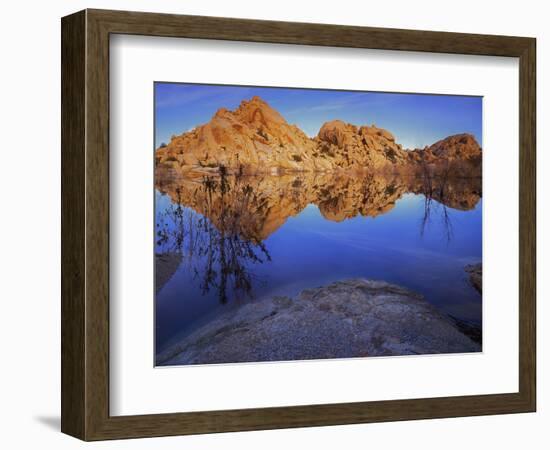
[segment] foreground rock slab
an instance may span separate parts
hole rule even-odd
[[[482,347],[460,331],[451,319],[441,313],[417,294],[395,285],[360,278],[336,282],[326,286],[302,291],[296,298],[282,297],[271,297],[236,307],[193,332],[177,344],[157,355],[157,365],[177,365],[338,358],[468,352],[480,352]]]

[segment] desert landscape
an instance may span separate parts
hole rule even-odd
[[[321,123],[316,135],[309,136],[257,95],[243,100],[232,110],[220,106],[207,122],[160,143],[155,150],[155,187],[156,191],[155,252],[157,331],[157,365],[178,365],[472,352],[481,351],[481,248],[482,150],[474,135],[467,132],[449,135],[421,148],[404,148],[389,130],[371,125],[354,125],[338,118]]]
[[[291,125],[275,110],[258,96],[242,102],[233,112],[223,108],[218,110],[208,123],[197,127],[190,131],[174,137],[155,151],[156,168],[170,168],[190,176],[221,173],[246,174],[268,173],[273,175],[290,172],[370,171],[396,173],[421,174],[426,170],[434,172],[449,171],[456,177],[465,176],[481,176],[481,148],[472,135],[466,133],[447,137],[422,149],[404,149],[389,131],[372,125],[359,126],[336,120],[324,123],[315,137],[311,139],[295,125]]]

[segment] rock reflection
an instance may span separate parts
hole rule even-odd
[[[203,295],[212,290],[216,292],[220,303],[227,303],[229,289],[246,295],[251,293],[253,275],[250,269],[250,265],[270,260],[270,256],[262,241],[249,233],[250,239],[243,239],[241,225],[251,221],[249,205],[253,192],[249,185],[230,183],[226,177],[206,177],[194,187],[193,192],[201,202],[201,216],[189,209],[184,195],[189,193],[184,186],[175,186],[171,194],[172,204],[157,215],[156,232],[157,264],[162,263],[161,256],[170,253],[181,253],[185,262],[199,282]],[[163,283],[157,277],[157,284]],[[215,224],[210,218],[216,217]]]
[[[203,294],[214,290],[222,304],[228,301],[230,289],[239,294],[250,295],[253,283],[252,265],[270,261],[270,255],[264,241],[284,224],[289,218],[298,215],[308,204],[315,204],[326,220],[337,222],[358,216],[374,217],[387,213],[395,207],[397,201],[408,193],[424,195],[424,215],[421,220],[420,234],[424,233],[427,225],[435,213],[440,213],[447,239],[452,240],[452,226],[448,209],[470,210],[474,208],[481,197],[481,178],[454,178],[443,172],[434,177],[427,172],[423,176],[409,177],[379,174],[305,173],[276,176],[217,175],[197,177],[183,177],[174,173],[166,172],[157,177],[157,190],[171,199],[170,206],[157,213],[156,234],[157,255],[180,253],[184,263],[189,265],[192,273],[199,279]]]
[[[170,177],[158,177],[157,189],[164,194],[168,194],[175,206],[174,221],[182,223],[184,212],[182,206],[186,206],[206,217],[221,231],[238,234],[243,239],[259,243],[267,238],[285,223],[288,218],[297,215],[309,204],[316,205],[325,219],[337,222],[358,216],[375,217],[391,211],[398,200],[408,193],[419,194],[425,196],[427,213],[431,215],[434,202],[448,208],[466,211],[474,208],[482,196],[480,178],[453,178],[445,175],[416,177],[393,176],[378,174],[371,174],[351,176],[347,174],[319,174],[308,174],[273,176],[207,176],[200,178]],[[180,245],[181,236],[176,235],[175,245]]]

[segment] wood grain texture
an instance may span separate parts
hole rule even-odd
[[[62,387],[61,428],[63,432],[80,437],[84,436],[85,384],[85,320],[84,310],[85,292],[84,288],[85,276],[85,247],[84,243],[85,229],[84,187],[85,148],[85,12],[80,12],[62,19],[62,120],[61,139],[62,145],[61,184],[62,202],[61,206],[62,254],[62,276],[61,280],[62,294],[61,312],[62,316],[61,345],[62,358],[61,379]]]
[[[535,347],[535,168],[536,127],[535,118],[535,39],[528,38],[263,21],[114,11],[88,10],[63,18],[62,24],[62,184],[62,360],[62,428],[64,432],[85,440],[110,439],[359,423],[535,411],[536,402]],[[520,315],[519,392],[505,394],[253,409],[113,417],[109,416],[109,35],[113,33],[323,46],[519,57],[520,61],[520,266]]]
[[[520,391],[535,411],[536,407],[536,42],[533,38],[526,47],[520,58],[520,103],[519,108],[520,128],[519,157],[520,161],[519,174],[520,185],[519,200],[519,317],[519,345]]]
[[[468,54],[472,55],[521,56],[529,38],[427,31],[319,24],[240,19],[133,12],[96,10],[88,10],[89,17],[99,20],[113,33],[156,36],[179,37],[273,43],[393,50]]]

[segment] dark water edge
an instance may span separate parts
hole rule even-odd
[[[423,295],[428,302],[474,342],[481,345],[481,296],[471,285],[463,266],[481,261],[481,180],[454,180],[441,187],[433,179],[428,187],[424,180],[393,177],[346,177],[293,175],[282,177],[247,177],[241,180],[229,179],[224,186],[219,180],[179,180],[163,185],[156,193],[157,229],[164,239],[158,239],[156,251],[159,259],[175,252],[182,255],[182,261],[169,277],[157,285],[156,312],[156,347],[159,354],[225,314],[252,303],[279,296],[293,298],[305,289],[356,278],[385,281]]]
[[[460,332],[469,337],[472,341],[482,345],[482,330],[481,323],[478,323],[471,321],[462,320],[449,315],[448,317],[452,320]]]

